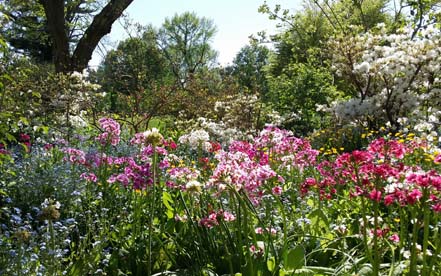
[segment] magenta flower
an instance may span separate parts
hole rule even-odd
[[[389,240],[393,242],[394,243],[399,243],[400,239],[398,235],[399,234],[392,234],[389,238]]]
[[[69,155],[69,157],[64,159],[74,164],[81,164],[85,165],[86,163],[86,154],[82,151],[77,149],[71,148],[68,148],[64,149],[64,152]]]
[[[381,191],[377,191],[375,188],[370,192],[369,197],[370,199],[375,201],[380,202],[382,197],[380,196],[382,195]]]
[[[82,173],[80,176],[80,178],[82,178],[86,180],[87,181],[96,183],[97,181],[97,176],[93,173]]]
[[[418,189],[413,189],[409,194],[408,192],[407,199],[407,203],[412,205],[416,203],[422,196],[422,192]]]
[[[280,196],[282,194],[283,190],[283,188],[279,186],[275,186],[277,187],[273,187],[272,190],[273,195],[278,196]]]
[[[103,131],[96,139],[98,141],[103,145],[105,145],[109,143],[114,146],[116,146],[120,141],[120,133],[121,135],[120,127],[119,123],[114,120],[110,118],[102,118],[98,121],[100,125],[100,126]]]
[[[229,222],[234,221],[236,218],[233,214],[226,211],[223,212],[223,217],[224,221]]]

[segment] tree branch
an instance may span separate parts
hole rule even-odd
[[[89,27],[88,27],[83,36],[80,40],[73,54],[72,59],[73,64],[71,69],[74,71],[82,71],[82,69],[86,68],[88,62],[91,58],[94,50],[103,36],[110,33],[112,24],[121,16],[123,12],[134,0],[111,0],[102,10],[99,14],[95,16],[93,21]]]

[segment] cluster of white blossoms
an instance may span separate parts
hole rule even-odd
[[[209,143],[210,137],[208,132],[202,129],[197,129],[199,130],[192,130],[190,133],[183,135],[179,138],[179,142],[182,144],[186,144],[187,145],[191,148],[196,150],[197,149],[201,148],[206,151],[209,151],[211,148],[211,144]]]
[[[333,51],[333,68],[342,76],[348,79],[356,89],[352,99],[333,103],[333,110],[339,119],[346,121],[364,120],[368,117],[385,121],[395,121],[400,117],[409,115],[417,109],[424,108],[432,108],[432,112],[436,112],[441,106],[441,83],[439,77],[441,66],[441,31],[431,26],[421,30],[412,38],[413,29],[407,28],[395,34],[388,34],[384,25],[379,25],[375,30],[352,37],[346,37],[333,40],[330,44]]]
[[[239,94],[230,96],[223,101],[217,101],[214,106],[213,113],[206,114],[208,118],[200,117],[196,120],[185,120],[176,122],[180,127],[186,129],[202,129],[209,133],[210,137],[215,141],[219,142],[225,146],[236,140],[252,139],[252,137],[258,133],[258,129],[266,124],[275,125],[280,125],[284,119],[275,111],[268,108],[262,103],[257,95],[253,94]]]
[[[103,98],[105,93],[99,93],[100,85],[93,84],[86,80],[83,74],[78,72],[75,72],[70,75],[58,75],[54,78],[47,81],[47,87],[46,88],[51,96],[51,100],[48,107],[52,111],[59,113],[56,119],[58,123],[64,125],[68,123],[73,126],[84,126],[87,124],[86,119],[88,111],[94,108],[99,99]]]

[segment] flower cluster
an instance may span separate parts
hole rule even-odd
[[[393,140],[388,141],[383,138],[379,138],[371,142],[366,150],[357,150],[350,153],[344,153],[338,156],[334,163],[324,161],[317,166],[321,176],[319,180],[314,178],[307,178],[301,188],[302,193],[305,194],[312,189],[317,190],[324,197],[329,199],[333,197],[339,187],[347,186],[352,197],[362,196],[376,202],[382,203],[387,206],[397,203],[399,206],[414,205],[421,201],[425,192],[427,195],[427,199],[435,212],[441,212],[441,177],[439,173],[433,170],[425,171],[417,166],[405,166],[402,160],[422,146],[417,143],[406,143]]]
[[[199,220],[199,224],[207,228],[211,228],[215,226],[219,225],[220,221],[230,222],[235,220],[236,218],[233,214],[227,211],[221,210],[216,211],[218,212],[213,211],[206,217],[203,218]]]
[[[121,135],[120,127],[119,123],[114,120],[110,118],[101,118],[99,121],[100,126],[103,131],[96,139],[98,141],[103,145],[106,145],[110,143],[111,145],[116,146],[120,141],[120,133]]]
[[[210,138],[209,133],[204,130],[200,129],[201,130],[194,130],[192,131],[188,134],[183,135],[179,138],[179,142],[182,144],[186,144],[187,145],[191,148],[196,150],[197,149],[201,147],[203,150],[208,151],[211,149],[211,145],[209,142]]]
[[[338,118],[344,121],[352,121],[374,119],[385,122],[396,123],[399,117],[411,114],[413,118],[417,115],[427,115],[417,111],[423,106],[428,107],[432,114],[437,114],[440,106],[440,80],[437,76],[440,70],[441,58],[441,32],[430,25],[416,33],[412,27],[402,29],[392,34],[383,26],[379,26],[368,32],[354,36],[336,38],[330,42],[330,46],[333,50],[333,67],[339,74],[353,84],[356,89],[352,99],[335,102],[332,108]]]

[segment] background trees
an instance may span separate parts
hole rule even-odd
[[[212,39],[216,32],[216,28],[212,20],[202,17],[197,17],[195,13],[186,12],[180,15],[174,15],[171,19],[167,18],[161,27],[158,31],[157,42],[164,56],[168,61],[171,69],[176,79],[177,83],[184,87],[188,80],[195,74],[201,71],[202,69],[214,64],[217,55],[210,45]]]
[[[434,44],[421,49],[421,53],[431,54],[436,46],[437,28],[424,39],[420,31],[438,24],[437,1],[402,1],[393,6],[389,1],[377,0],[351,1],[347,0],[329,1],[310,0],[306,2],[300,12],[292,13],[277,6],[272,10],[266,3],[259,9],[281,24],[280,32],[270,37],[274,48],[255,43],[242,47],[230,66],[223,68],[216,63],[216,53],[210,44],[217,30],[213,21],[190,12],[174,15],[157,28],[151,26],[143,28],[109,52],[98,70],[90,74],[90,79],[99,83],[107,94],[105,110],[138,119],[130,121],[136,129],[155,116],[169,116],[189,119],[207,115],[216,102],[222,102],[229,96],[258,96],[257,104],[273,109],[281,114],[283,127],[295,130],[296,134],[305,135],[323,127],[357,122],[364,126],[376,127],[387,122],[398,127],[398,119],[413,112],[421,102],[429,110],[433,110],[429,99],[420,99],[408,106],[393,92],[401,89],[395,79],[406,80],[406,91],[418,98],[426,96],[429,91],[438,91],[436,59],[395,64],[401,71],[393,75],[380,75],[378,60],[392,58],[385,50],[394,48],[393,36],[402,36],[405,25],[409,29],[407,38],[399,41],[414,46],[421,43]],[[32,58],[39,63],[54,61],[56,71],[68,73],[85,67],[100,37],[110,29],[111,24],[132,1],[98,1],[71,0],[67,1],[28,1],[14,0],[1,3],[2,21],[1,34],[12,51],[7,53],[10,58],[16,53]],[[51,93],[42,91],[42,107],[53,98]],[[384,51],[370,54],[365,45]],[[410,53],[410,48],[400,49],[401,53]],[[406,76],[402,75],[405,70],[414,72]],[[364,112],[346,112],[359,108]],[[407,55],[413,59],[417,59],[416,55]]]
[[[270,50],[267,47],[253,43],[241,48],[234,59],[232,65],[227,69],[230,73],[237,81],[239,85],[247,90],[247,92],[259,94],[261,97],[266,98],[268,91],[268,85],[266,77],[265,68],[269,63]]]
[[[159,29],[149,26],[140,29],[137,34],[121,42],[116,49],[109,52],[97,72],[98,81],[106,91],[110,92],[110,110],[120,112],[133,112],[139,114],[144,114],[145,122],[154,115],[171,115],[176,116],[179,112],[184,113],[188,116],[195,116],[203,110],[208,110],[204,106],[211,102],[208,98],[218,93],[222,78],[219,74],[219,70],[215,70],[213,66],[216,59],[216,53],[212,48],[210,44],[216,29],[212,21],[192,13],[184,13],[165,20],[163,24]]]

